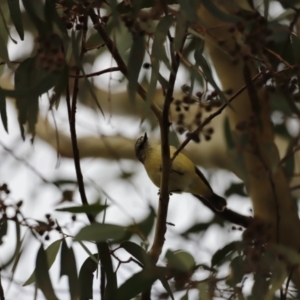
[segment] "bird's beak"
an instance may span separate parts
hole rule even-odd
[[[143,140],[144,142],[147,141],[148,137],[147,138],[147,133],[145,132]]]

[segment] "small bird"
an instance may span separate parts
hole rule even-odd
[[[221,212],[226,208],[227,203],[225,199],[215,194],[209,184],[207,180],[201,172],[187,156],[181,153],[179,153],[173,161],[169,177],[169,193],[178,193],[185,192],[190,193],[202,201],[211,205],[216,211]],[[139,161],[142,162],[149,177],[156,186],[160,188],[162,167],[161,146],[160,144],[151,144],[148,139],[146,132],[143,137],[142,135],[136,142],[135,147],[135,154]],[[172,156],[176,150],[176,148],[170,145],[170,155]]]

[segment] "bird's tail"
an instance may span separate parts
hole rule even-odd
[[[223,198],[219,196],[216,194],[212,194],[212,196],[205,197],[194,194],[192,194],[196,197],[205,205],[219,212],[223,212],[227,205],[227,201]]]

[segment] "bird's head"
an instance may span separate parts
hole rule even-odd
[[[146,156],[146,152],[149,145],[148,140],[147,133],[144,134],[144,135],[138,138],[135,144],[135,152],[136,156],[140,162],[144,163]]]

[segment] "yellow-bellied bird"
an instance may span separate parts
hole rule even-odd
[[[196,197],[205,202],[209,202],[215,210],[220,212],[224,210],[227,204],[225,199],[215,194],[209,184],[207,180],[201,172],[187,156],[181,153],[179,153],[173,161],[169,177],[169,193],[178,193],[185,192],[193,194]],[[160,188],[162,168],[161,144],[151,144],[145,132],[145,135],[140,137],[136,142],[135,149],[136,157],[142,162],[149,177],[156,186]],[[170,154],[173,155],[176,150],[176,148],[170,145]]]

